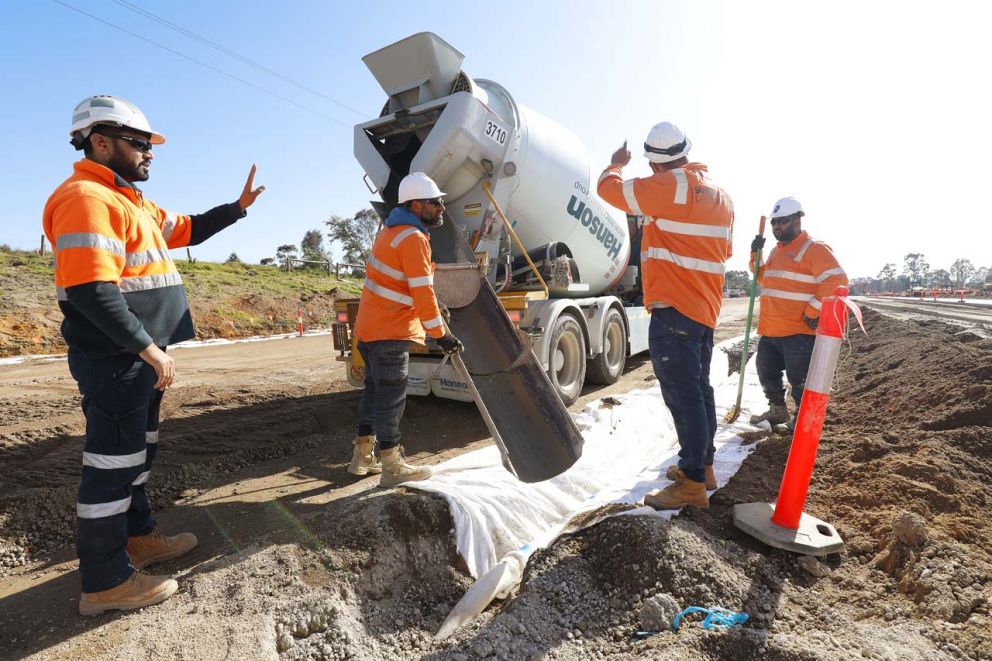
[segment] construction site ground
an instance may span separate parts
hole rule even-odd
[[[593,659],[597,658],[806,659],[992,659],[989,595],[992,573],[992,319],[951,323],[910,314],[898,319],[867,309],[868,338],[854,332],[843,352],[805,511],[834,524],[847,544],[842,553],[819,560],[769,548],[733,528],[733,504],[774,500],[790,445],[788,437],[754,434],[755,450],[705,511],[689,509],[669,522],[652,517],[617,516],[562,538],[533,556],[518,591],[443,643],[432,639],[445,617],[472,582],[456,552],[446,502],[417,490],[377,490],[375,478],[357,479],[346,472],[359,393],[348,386],[326,336],[175,350],[177,381],[164,400],[160,451],[149,487],[162,532],[195,531],[201,543],[191,554],[158,567],[180,579],[180,592],[160,606],[84,619],[78,615],[79,579],[74,558],[75,505],[83,428],[78,393],[63,361],[0,365],[0,658],[375,659]],[[436,463],[492,442],[473,405],[429,398],[409,398],[403,425],[405,446],[415,462]],[[637,637],[672,600],[680,606],[720,606],[751,615],[746,625],[727,630],[704,630],[692,619],[678,631]],[[575,411],[595,400],[653,385],[654,377],[647,357],[637,357],[613,387],[587,388]],[[746,299],[726,300],[717,340],[743,335]]]

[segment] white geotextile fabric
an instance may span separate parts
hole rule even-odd
[[[492,446],[458,456],[435,467],[432,479],[403,485],[444,495],[453,517],[457,549],[475,579],[494,571],[486,591],[502,598],[517,583],[529,554],[553,541],[576,516],[612,503],[639,504],[646,493],[671,483],[665,476],[668,467],[678,461],[678,442],[670,412],[664,404],[657,380],[650,387],[610,398],[620,403],[611,404],[598,399],[573,416],[585,439],[582,458],[564,474],[541,483],[527,484],[516,480],[502,465],[497,447]],[[753,446],[743,446],[739,432],[754,429],[747,421],[752,413],[767,409],[752,359],[746,368],[741,414],[733,425],[722,422],[724,414],[735,403],[739,374],[727,375],[728,359],[722,348],[741,341],[743,336],[715,346],[711,368],[711,383],[714,388],[718,422],[714,471],[721,487],[735,473]],[[622,513],[648,514],[670,518],[675,511],[658,512],[648,506]]]

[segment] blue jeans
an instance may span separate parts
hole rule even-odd
[[[713,329],[690,319],[673,307],[652,309],[649,331],[649,349],[655,374],[659,380],[663,398],[673,417],[680,447],[678,465],[688,478],[697,482],[705,482],[705,466],[713,463],[715,451],[713,441],[717,427],[714,393],[709,381],[713,344]]]
[[[409,359],[409,340],[383,340],[357,343],[358,349],[365,363],[364,389],[358,410],[358,436],[376,434],[380,450],[390,449],[398,445],[401,437],[399,427],[405,406]]]
[[[783,370],[792,388],[792,396],[797,407],[801,404],[811,356],[815,340],[815,335],[805,334],[798,334],[790,336],[776,337],[761,336],[759,343],[756,360],[756,366],[761,386],[770,404],[785,404],[785,389],[783,383]]]
[[[127,537],[149,534],[156,526],[144,488],[156,454],[162,392],[154,388],[157,378],[154,369],[133,353],[93,360],[74,350],[68,352],[68,366],[79,387],[86,424],[83,460],[77,507],[77,548],[83,592],[97,592],[112,588],[126,580],[134,570],[126,553]]]

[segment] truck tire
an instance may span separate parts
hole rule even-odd
[[[604,385],[610,385],[618,381],[623,372],[628,352],[628,341],[626,327],[621,313],[615,308],[610,308],[607,312],[604,325],[603,351],[592,358],[588,365],[587,378],[589,382]]]
[[[584,384],[586,369],[586,348],[584,335],[578,321],[570,314],[566,313],[559,316],[555,323],[549,350],[549,362],[548,375],[557,393],[565,406],[569,406],[577,400]]]

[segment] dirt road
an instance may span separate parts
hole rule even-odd
[[[347,385],[342,363],[335,362],[330,335],[247,343],[174,349],[178,379],[163,401],[160,451],[150,488],[163,530],[192,528],[202,540],[192,561],[203,561],[230,553],[260,537],[295,539],[293,518],[280,511],[282,506],[306,510],[374,488],[374,479],[357,480],[346,472],[360,393]],[[42,630],[69,631],[88,628],[73,613],[79,578],[73,571],[74,507],[83,429],[76,386],[62,360],[0,366],[0,543],[0,571],[9,574],[0,583],[0,613],[50,611],[50,598],[65,606],[52,613],[53,619],[22,629],[32,618],[0,618],[0,639],[18,638],[21,654],[45,648],[28,643]],[[411,397],[404,418],[404,444],[417,462],[433,463],[492,442],[473,405],[430,397]],[[642,387],[654,379],[647,356],[632,358],[622,379],[611,387],[588,387],[572,410],[580,410],[593,399]],[[743,333],[747,299],[729,299],[724,307],[718,340]]]
[[[150,486],[162,531],[195,531],[201,543],[190,555],[157,568],[178,576],[181,591],[162,605],[136,612],[81,619],[76,613],[79,586],[72,545],[82,423],[74,385],[61,362],[0,367],[0,613],[0,658],[137,658],[430,659],[522,658],[882,659],[992,658],[989,590],[992,585],[992,467],[992,342],[934,321],[901,321],[868,311],[869,338],[856,334],[842,356],[806,511],[835,524],[847,544],[843,553],[820,563],[768,548],[734,529],[730,516],[734,503],[773,500],[789,448],[789,438],[761,441],[730,482],[714,494],[708,511],[689,510],[669,523],[652,517],[620,516],[559,540],[533,556],[518,592],[442,644],[431,639],[446,614],[471,584],[451,539],[452,521],[444,501],[415,491],[374,489],[375,478],[356,480],[346,472],[358,393],[349,389],[324,337],[176,350],[180,381],[166,399],[161,451]],[[472,404],[411,397],[404,421],[405,442],[417,461],[432,463],[490,442]],[[724,632],[703,631],[695,625],[642,640],[634,636],[654,599],[664,597],[682,604],[719,605],[752,614],[747,626]],[[635,359],[617,385],[587,391],[575,409],[593,399],[642,387],[654,380],[649,363]],[[727,303],[718,338],[742,334],[746,300]]]

